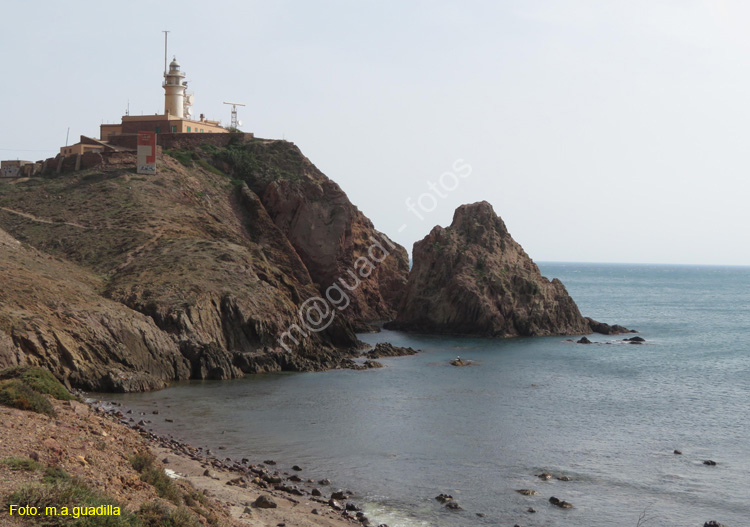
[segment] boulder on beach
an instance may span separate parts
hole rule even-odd
[[[266,495],[260,495],[252,504],[253,507],[258,508],[277,508],[277,503],[270,496]]]

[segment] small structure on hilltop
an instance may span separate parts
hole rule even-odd
[[[29,169],[33,169],[34,164],[32,161],[18,160],[4,160],[0,162],[0,178],[17,178],[26,176]]]

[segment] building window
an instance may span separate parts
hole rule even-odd
[[[172,125],[171,128],[171,132],[173,133],[177,133],[177,127],[176,125]]]
[[[203,133],[204,131],[204,129],[200,129],[200,133]]]
[[[189,126],[188,125],[187,130],[188,133],[191,132],[191,127]]]
[[[155,130],[156,135],[161,133],[160,127],[158,125]]]

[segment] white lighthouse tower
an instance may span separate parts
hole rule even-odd
[[[184,118],[185,96],[187,82],[183,80],[186,75],[180,70],[180,66],[175,57],[170,64],[168,72],[165,72],[163,86],[165,90],[165,113],[171,117]]]

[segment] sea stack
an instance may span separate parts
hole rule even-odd
[[[396,320],[387,326],[395,329],[432,333],[498,337],[588,334],[592,332],[589,321],[582,316],[576,304],[558,279],[549,280],[542,276],[537,266],[509,233],[504,223],[488,202],[481,202],[461,206],[455,211],[452,224],[448,228],[434,227],[427,237],[413,245],[413,261],[406,292],[401,302]]]

